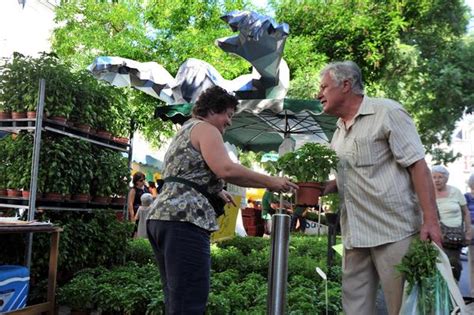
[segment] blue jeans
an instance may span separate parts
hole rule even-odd
[[[201,315],[205,313],[206,306],[210,288],[210,233],[206,230],[187,222],[152,220],[147,220],[147,234],[154,251],[159,268],[164,293],[165,301],[166,314],[181,314],[192,315],[197,314]]]

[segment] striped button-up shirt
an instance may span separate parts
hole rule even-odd
[[[358,112],[351,123],[347,127],[340,118],[337,123],[337,128],[330,145],[335,149],[340,160],[337,168],[336,181],[341,200],[341,227],[344,245],[348,249],[355,247],[372,247],[400,240],[418,232],[421,224],[421,211],[407,167],[424,158],[424,150],[414,124],[412,120],[402,106],[393,100],[372,98],[364,96]]]

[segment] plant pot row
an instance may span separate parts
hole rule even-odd
[[[25,119],[23,118],[35,119],[36,117],[36,111],[29,111],[27,112],[0,112],[0,120],[7,119]]]
[[[74,127],[85,133],[98,136],[102,138],[124,144],[129,144],[129,138],[125,137],[116,137],[110,132],[104,130],[100,130],[93,129],[90,125],[79,122],[68,121],[67,118],[60,116],[50,116],[49,119],[57,123],[65,126]],[[0,112],[0,120],[9,119],[26,119],[24,118],[35,119],[36,117],[36,111],[29,111],[27,112]]]

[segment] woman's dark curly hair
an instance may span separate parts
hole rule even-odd
[[[238,103],[238,99],[219,86],[215,86],[205,90],[205,91],[201,93],[198,99],[194,105],[192,112],[193,116],[198,116],[205,117],[211,112],[216,113],[220,113],[224,112],[229,108],[236,109]]]

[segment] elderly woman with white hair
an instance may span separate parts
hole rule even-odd
[[[436,165],[431,169],[433,181],[436,189],[436,198],[439,214],[440,223],[448,227],[458,227],[462,225],[464,226],[465,238],[466,243],[470,242],[471,234],[470,215],[466,205],[466,200],[460,190],[447,184],[449,177],[449,172],[444,166]],[[452,267],[454,278],[459,281],[462,269],[462,265],[460,261],[460,257],[462,246],[457,247],[449,246],[447,244],[443,244],[444,250],[448,257]]]
[[[471,231],[474,231],[474,173],[472,173],[468,180],[468,185],[470,189],[470,192],[465,193],[465,197],[467,202],[467,206],[469,210],[471,218]],[[474,235],[471,234],[471,240],[469,248],[469,264],[470,272],[469,270],[470,278],[470,285],[471,291],[470,293],[471,297],[474,297]]]

